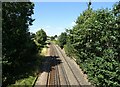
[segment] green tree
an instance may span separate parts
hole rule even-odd
[[[56,38],[57,36],[58,35],[53,36]]]
[[[59,36],[55,35],[50,37],[51,41],[55,40],[55,39]]]
[[[26,56],[27,51],[31,51],[28,49],[31,49],[31,46],[27,44],[30,42],[32,46],[32,40],[30,39],[30,35],[28,27],[30,27],[28,26],[33,24],[31,23],[35,20],[30,16],[33,14],[34,4],[30,2],[21,2],[23,3],[15,2],[3,2],[2,5],[2,35],[3,35],[2,39],[2,43],[3,49],[2,48],[3,65],[3,85],[5,85],[5,86],[11,83],[17,78],[20,78],[15,76],[21,73],[20,68],[20,67],[32,59],[30,57],[29,60],[26,60],[25,56]]]
[[[56,37],[52,36],[50,38],[51,41],[55,40],[55,38]]]
[[[83,70],[84,72],[88,74],[88,78],[91,82],[93,84],[96,86],[101,87],[101,86],[104,87],[114,86],[115,87],[120,86],[119,80],[120,82],[120,77],[119,72],[120,74],[119,66],[120,68],[120,58],[119,60],[120,54],[120,31],[120,9],[119,11],[120,6],[120,2],[117,3],[116,3],[113,9],[114,10],[102,9],[95,10],[93,11],[91,7],[90,9],[90,4],[88,4],[88,9],[86,10],[82,13],[80,15],[77,19],[76,21],[76,25],[72,28],[73,29],[67,30],[67,43],[65,47],[65,50],[68,55],[69,53],[69,56],[76,58],[77,62]]]
[[[67,39],[67,33],[65,31],[64,33],[60,33],[62,34],[58,37],[58,43],[61,48],[63,48],[66,43]]]
[[[47,37],[46,32],[42,29],[36,32],[35,40],[37,41],[39,48],[40,50],[42,46],[43,47],[45,44],[46,39],[47,41]]]
[[[120,53],[119,55],[120,51],[119,48],[120,50],[120,9],[119,11],[120,5],[120,1],[118,2],[114,5],[113,12],[113,13],[115,17],[115,21],[113,22],[113,26],[114,32],[116,35],[116,39],[115,37],[116,41],[115,43],[116,43],[114,46],[116,49],[118,53],[118,57],[117,60],[120,61]]]

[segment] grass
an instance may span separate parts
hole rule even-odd
[[[58,40],[52,40],[51,42],[55,44],[58,44]]]
[[[43,56],[47,54],[47,48],[46,47],[42,49],[41,54],[42,56],[43,54]]]
[[[36,76],[28,76],[30,77],[26,78],[16,81],[16,83],[9,86],[7,87],[12,87],[19,86],[26,85],[30,87],[32,87],[36,78],[38,77]]]

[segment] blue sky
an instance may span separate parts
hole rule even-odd
[[[34,2],[35,5],[34,10],[34,15],[32,17],[36,20],[34,21],[32,26],[30,26],[30,32],[33,32],[34,33],[42,28],[49,36],[60,35],[60,33],[65,31],[65,28],[70,28],[75,24],[74,22],[80,14],[81,13],[85,10],[87,9],[87,3],[85,2]],[[112,7],[115,2],[93,2],[91,7],[95,10],[97,9],[106,8],[112,8]]]

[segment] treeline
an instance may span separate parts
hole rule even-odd
[[[36,73],[36,69],[35,65],[37,61],[37,59],[35,56],[41,49],[45,43],[46,39],[47,39],[47,35],[46,34],[42,29],[40,30],[35,34],[30,33],[29,30],[29,26],[33,24],[31,23],[35,20],[30,16],[35,13],[34,12],[33,10],[34,8],[34,4],[31,2],[3,2],[2,5],[2,69],[3,67],[2,80],[3,84],[2,85],[6,87],[6,86],[16,82],[16,80],[27,77],[27,76],[32,75]]]
[[[107,9],[92,10],[94,9],[90,8],[90,4],[88,5],[88,9],[86,10],[82,13],[80,15],[77,19],[76,21],[76,25],[71,29],[67,29],[65,33],[67,34],[67,38],[63,38],[66,37],[63,33],[59,36],[58,40],[61,47],[65,47],[64,48],[68,56],[73,57],[77,60],[76,61],[80,66],[83,69],[84,73],[87,73],[88,77],[92,84],[98,87],[119,87],[120,85],[120,2],[119,2],[115,4],[111,10]]]

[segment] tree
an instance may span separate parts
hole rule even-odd
[[[55,38],[56,37],[52,36],[50,38],[51,41],[55,40]]]
[[[45,31],[42,29],[36,32],[36,37],[35,37],[37,42],[38,42],[40,46],[46,45],[45,44],[46,39],[47,41],[47,36]]]
[[[60,33],[62,34],[58,37],[58,43],[61,48],[63,48],[66,43],[67,39],[67,33],[65,31],[64,33]]]
[[[51,41],[55,40],[57,37],[57,35],[52,36],[50,37]]]
[[[114,31],[116,34],[116,39],[115,37],[116,41],[115,43],[117,44],[114,45],[118,53],[118,58],[116,58],[119,62],[120,60],[120,53],[119,55],[120,51],[119,48],[120,50],[120,1],[116,3],[113,8],[113,13],[115,17],[115,21],[113,23],[113,27]]]
[[[57,36],[58,35],[53,36],[56,38]]]
[[[114,10],[103,9],[95,10],[93,11],[91,7],[90,9],[90,2],[88,5],[88,9],[86,10],[82,13],[80,15],[77,19],[76,21],[76,25],[72,28],[73,29],[67,30],[67,43],[65,46],[65,50],[68,55],[75,58],[77,62],[83,70],[84,72],[88,74],[88,78],[92,83],[93,84],[98,87],[115,86],[115,87],[120,86],[120,82],[119,84],[120,78],[120,69],[119,71],[120,63],[120,2],[117,3],[116,3],[113,9]]]
[[[3,2],[2,5],[2,37],[2,42],[3,50],[2,48],[3,65],[3,85],[5,85],[5,86],[11,83],[14,79],[19,78],[15,76],[18,74],[20,74],[20,66],[24,65],[28,61],[32,58],[29,57],[29,60],[26,60],[25,56],[27,55],[28,56],[26,53],[28,52],[31,47],[32,46],[28,46],[28,43],[33,41],[30,39],[30,35],[28,31],[29,31],[28,27],[31,25],[34,20],[31,16],[33,14],[34,4],[30,2],[21,2],[23,3],[15,2]],[[18,69],[19,67],[19,71]]]

